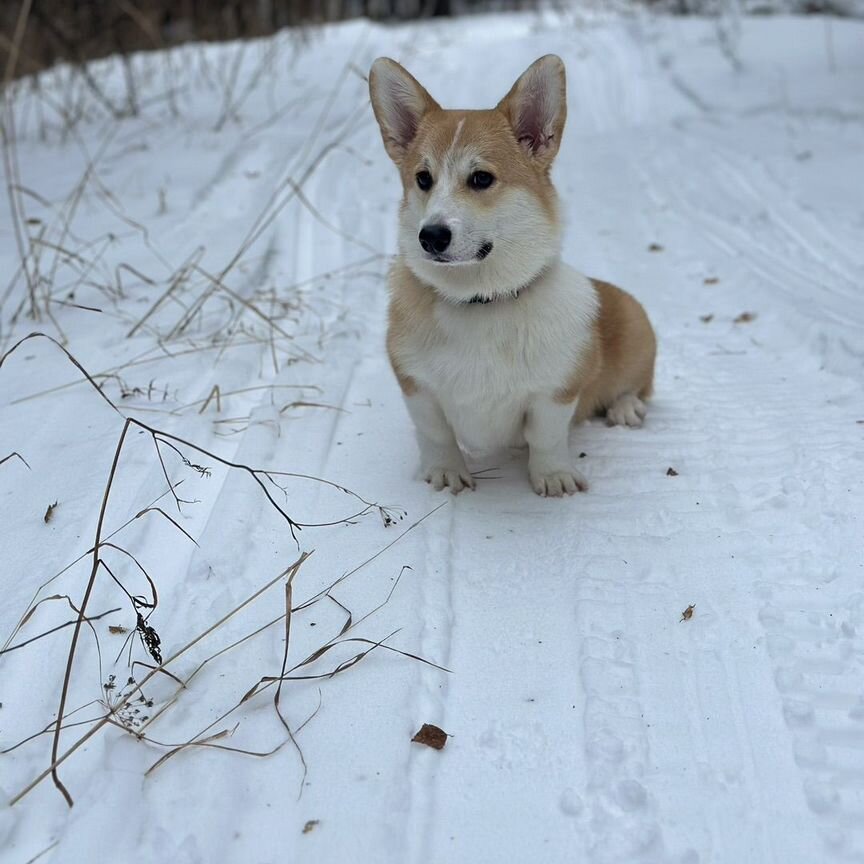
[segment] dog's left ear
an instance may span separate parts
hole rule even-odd
[[[558,152],[566,118],[566,86],[565,67],[559,56],[550,54],[537,59],[519,78],[497,108],[506,115],[519,143],[541,167],[548,169]]]

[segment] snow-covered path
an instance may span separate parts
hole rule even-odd
[[[298,177],[314,158],[301,144],[319,126],[318,149],[349,128],[302,188],[311,208],[287,209],[268,227],[235,291],[309,280],[296,341],[323,362],[274,366],[266,345],[227,350],[220,361],[197,352],[123,380],[143,387],[153,375],[167,392],[164,410],[134,393],[122,408],[240,462],[325,477],[408,514],[393,528],[372,517],[300,534],[302,549],[316,549],[293,585],[296,604],[385,548],[408,526],[427,517],[333,592],[358,618],[378,605],[407,565],[391,601],[362,625],[362,636],[393,645],[448,668],[449,673],[380,651],[327,682],[294,682],[283,696],[294,728],[321,706],[297,737],[309,774],[290,746],[261,759],[197,747],[143,776],[165,750],[108,728],[60,770],[77,803],[70,811],[48,781],[0,816],[0,860],[23,863],[51,846],[44,861],[165,861],[544,862],[727,864],[864,861],[864,445],[864,25],[818,19],[746,19],[733,57],[719,49],[713,22],[638,17],[596,21],[513,16],[389,29],[357,24],[328,29],[300,51],[286,75],[310,93],[307,104],[251,136],[273,105],[212,137],[187,129],[183,148],[167,121],[148,131],[147,151],[113,162],[114,189],[141,222],[161,183],[169,189],[167,223],[148,216],[153,243],[177,266],[201,242],[216,273],[292,162]],[[644,430],[632,431],[592,423],[574,431],[571,450],[592,483],[590,492],[565,501],[535,498],[518,458],[490,457],[477,492],[452,499],[416,483],[413,434],[383,352],[385,260],[394,247],[397,181],[348,61],[363,69],[380,52],[400,58],[445,106],[476,107],[492,104],[536,55],[559,52],[568,66],[569,122],[555,174],[567,214],[566,260],[593,276],[620,283],[644,301],[660,338],[657,392]],[[49,346],[31,343],[0,372],[0,449],[21,451],[34,470],[12,462],[0,466],[3,586],[0,635],[5,640],[39,584],[88,548],[120,423],[86,385],[22,402],[20,398],[73,379]],[[155,623],[169,652],[218,619],[295,559],[297,546],[246,477],[214,471],[214,477],[187,479],[200,503],[183,511],[197,550],[164,525],[137,529],[126,543],[162,573]],[[261,675],[279,674],[284,632],[277,626],[206,667],[147,733],[159,742],[184,742],[220,717]],[[68,644],[69,629],[0,658],[0,748],[9,747],[51,721]],[[126,338],[121,313],[113,333],[62,309],[71,351],[93,372],[118,365],[153,345],[153,333]],[[114,502],[114,528],[165,490],[157,464],[135,443]],[[230,745],[264,752],[281,740],[271,701],[265,695],[210,731],[234,728]],[[285,598],[278,588],[219,632],[199,657],[178,661],[177,676],[279,614]],[[291,652],[302,658],[341,627],[342,611],[320,604],[294,616]],[[0,785],[11,798],[49,763],[45,737],[0,758]],[[296,519],[327,521],[350,512],[339,493],[300,482],[287,506]],[[165,413],[208,396],[215,383],[224,391],[266,385],[300,388],[274,405],[271,390],[243,394],[241,408]],[[53,170],[62,148],[36,147],[21,156],[25,179]],[[93,644],[82,652],[78,705],[99,695]],[[452,735],[440,753],[409,742],[426,721]],[[81,597],[87,566],[45,590]],[[111,616],[99,622],[106,676],[120,643],[107,630]],[[147,695],[159,705],[173,688],[158,680]],[[0,250],[11,268],[15,246],[4,228]],[[107,587],[93,611],[122,605]],[[61,501],[49,524],[41,516],[53,500]],[[311,278],[356,263],[347,274]],[[212,425],[241,413],[251,421]]]

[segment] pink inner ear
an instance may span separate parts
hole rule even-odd
[[[552,129],[554,118],[545,93],[540,86],[528,87],[520,97],[521,105],[516,125],[517,139],[521,145],[535,154],[548,147],[554,136]]]
[[[395,136],[399,144],[406,147],[413,139],[416,133],[418,126],[417,116],[404,104],[396,103],[394,113],[394,128]]]
[[[544,135],[541,131],[534,135],[523,135],[518,140],[519,144],[525,148],[536,154],[547,147],[554,136],[550,135]]]

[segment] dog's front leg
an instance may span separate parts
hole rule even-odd
[[[584,476],[572,467],[569,449],[569,435],[570,423],[575,412],[577,403],[561,404],[549,397],[541,396],[533,400],[526,414],[524,435],[529,447],[529,473],[532,486],[537,495],[559,497],[586,490],[588,485]]]
[[[468,469],[452,429],[440,405],[433,395],[421,389],[404,399],[415,425],[421,458],[421,470],[423,478],[438,491],[448,486],[453,494],[457,494],[465,488],[475,488],[475,482]]]

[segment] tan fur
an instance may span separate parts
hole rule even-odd
[[[399,356],[409,343],[419,341],[428,343],[436,339],[434,323],[435,294],[424,287],[404,263],[396,259],[391,270],[389,280],[391,294],[388,312],[388,325],[386,342],[389,359],[398,383],[405,397],[413,395],[418,389],[416,381],[402,370]]]
[[[478,170],[488,171],[501,180],[481,197],[465,186],[461,194],[470,197],[476,207],[492,210],[499,204],[501,193],[508,187],[522,187],[534,194],[552,218],[557,218],[557,197],[549,175],[549,164],[531,158],[515,138],[506,115],[500,108],[484,110],[456,110],[442,109],[436,105],[423,116],[414,139],[397,163],[405,192],[414,191],[416,174],[427,167],[424,157],[426,153],[442,161],[451,147],[461,122],[460,140],[470,142],[471,151],[476,153]]]
[[[593,338],[588,352],[581,358],[571,377],[556,395],[556,401],[564,404],[580,399],[574,421],[578,422],[604,410],[623,394],[634,393],[644,400],[652,395],[656,341],[653,329],[642,305],[626,292],[607,282],[591,279],[600,301],[599,312],[593,326]]]

